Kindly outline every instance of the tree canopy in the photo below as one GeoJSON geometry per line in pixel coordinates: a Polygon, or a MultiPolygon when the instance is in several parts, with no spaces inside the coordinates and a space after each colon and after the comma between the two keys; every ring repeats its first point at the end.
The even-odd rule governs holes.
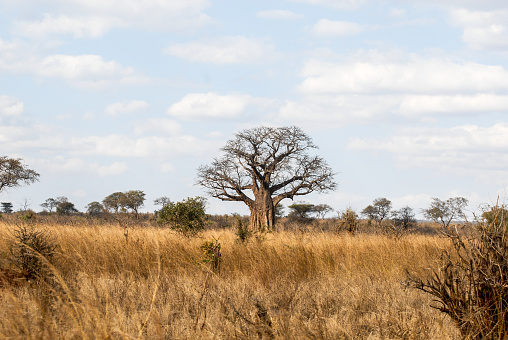
{"type": "Polygon", "coordinates": [[[40,175],[35,171],[28,168],[23,164],[21,159],[9,158],[5,156],[0,156],[0,192],[7,188],[17,187],[23,184],[27,185],[33,183],[37,181],[40,175]]]}
{"type": "Polygon", "coordinates": [[[198,183],[205,188],[211,196],[226,201],[238,201],[243,202],[249,207],[251,214],[250,227],[273,227],[275,219],[274,208],[281,200],[287,198],[292,199],[296,196],[306,195],[314,191],[323,192],[336,189],[333,172],[323,158],[308,153],[317,147],[306,133],[296,126],[275,128],[262,126],[241,131],[221,149],[223,157],[214,159],[211,165],[201,166],[198,170],[198,183]]]}

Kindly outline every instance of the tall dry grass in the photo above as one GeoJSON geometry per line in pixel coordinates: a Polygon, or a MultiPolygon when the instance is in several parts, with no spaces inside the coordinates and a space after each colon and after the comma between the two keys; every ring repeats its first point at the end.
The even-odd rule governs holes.
{"type": "MultiPolygon", "coordinates": [[[[124,229],[116,225],[88,225],[84,222],[80,225],[42,224],[36,227],[49,231],[57,238],[59,254],[56,263],[47,265],[54,274],[42,281],[15,283],[6,279],[0,290],[0,338],[15,339],[189,339],[269,338],[278,339],[460,339],[452,321],[430,306],[430,297],[418,291],[404,288],[405,269],[424,276],[424,268],[436,268],[441,249],[449,247],[447,240],[434,236],[410,235],[398,240],[380,235],[351,235],[326,232],[307,233],[293,232],[268,233],[262,240],[253,239],[248,243],[239,243],[233,230],[219,230],[209,231],[196,238],[186,238],[169,230],[150,227],[134,227],[129,230],[128,239],[124,237],[124,229]],[[220,273],[216,274],[204,263],[200,245],[216,237],[221,244],[222,260],[220,273]]],[[[0,251],[3,255],[2,268],[15,272],[6,259],[13,225],[0,222],[0,251]]]]}

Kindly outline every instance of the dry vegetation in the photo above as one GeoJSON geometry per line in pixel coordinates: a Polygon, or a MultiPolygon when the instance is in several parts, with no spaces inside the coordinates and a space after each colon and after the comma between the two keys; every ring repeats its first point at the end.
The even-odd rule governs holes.
{"type": "Polygon", "coordinates": [[[231,338],[318,339],[459,339],[460,335],[449,317],[430,307],[432,297],[417,290],[405,288],[406,268],[419,275],[425,275],[425,268],[436,268],[442,249],[451,247],[449,241],[438,236],[413,234],[397,239],[381,235],[363,234],[352,236],[346,233],[285,231],[270,233],[246,243],[239,242],[233,229],[208,230],[198,237],[186,238],[172,231],[149,226],[130,227],[127,240],[124,229],[115,224],[93,225],[84,221],[72,225],[54,224],[38,224],[37,228],[50,232],[57,240],[57,254],[44,280],[29,282],[17,279],[16,268],[8,261],[9,245],[13,240],[14,224],[0,221],[0,251],[2,255],[0,278],[0,338],[15,339],[227,339],[231,338]],[[210,265],[204,262],[201,246],[214,237],[220,241],[222,253],[220,270],[212,271],[210,265]]]}

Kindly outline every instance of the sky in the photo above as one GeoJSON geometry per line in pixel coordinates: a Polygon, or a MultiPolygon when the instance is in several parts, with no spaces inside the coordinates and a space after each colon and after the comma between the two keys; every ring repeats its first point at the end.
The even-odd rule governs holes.
{"type": "MultiPolygon", "coordinates": [[[[297,200],[317,204],[328,204],[339,212],[351,207],[359,212],[379,196],[390,199],[395,210],[408,205],[417,212],[428,207],[433,197],[444,199],[459,196],[469,198],[469,213],[506,196],[508,177],[508,5],[504,0],[285,0],[229,0],[0,0],[0,155],[24,159],[24,164],[40,173],[40,182],[0,192],[0,202],[12,202],[16,211],[26,203],[36,212],[47,198],[66,196],[80,210],[116,191],[143,190],[146,194],[145,211],[155,211],[153,200],[164,195],[176,201],[206,193],[196,182],[197,168],[222,155],[219,149],[239,131],[258,126],[300,126],[319,148],[314,153],[324,158],[337,174],[338,191],[325,194],[314,193],[297,200]]],[[[208,213],[249,213],[244,204],[208,198],[208,213]]],[[[285,207],[293,202],[284,199],[285,207]]]]}

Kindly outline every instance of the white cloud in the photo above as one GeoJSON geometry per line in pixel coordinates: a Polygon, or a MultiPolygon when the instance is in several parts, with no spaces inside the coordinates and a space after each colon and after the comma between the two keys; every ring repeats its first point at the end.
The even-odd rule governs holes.
{"type": "Polygon", "coordinates": [[[173,172],[177,169],[176,168],[173,164],[169,163],[165,163],[161,165],[161,171],[166,173],[169,172],[173,172]]]}
{"type": "Polygon", "coordinates": [[[484,11],[477,11],[461,8],[451,10],[451,15],[452,19],[455,23],[463,28],[463,33],[462,38],[471,48],[480,50],[489,49],[500,49],[504,50],[508,49],[508,10],[484,11]]]}
{"type": "Polygon", "coordinates": [[[352,150],[380,150],[389,152],[393,154],[397,163],[401,166],[409,168],[416,167],[421,167],[457,175],[472,176],[476,179],[480,179],[484,182],[499,184],[506,183],[508,174],[508,123],[502,123],[487,127],[483,127],[476,125],[464,125],[451,128],[418,129],[406,129],[391,137],[384,139],[354,138],[347,147],[352,150]]]}
{"type": "Polygon", "coordinates": [[[105,108],[104,113],[108,115],[115,116],[125,113],[130,113],[146,109],[149,106],[147,102],[143,101],[135,100],[126,101],[114,103],[109,105],[105,108]]]}
{"type": "Polygon", "coordinates": [[[72,153],[77,154],[85,155],[125,157],[148,157],[164,159],[166,157],[177,155],[202,154],[219,147],[213,143],[208,142],[206,143],[190,135],[183,135],[164,137],[152,136],[133,138],[123,135],[113,134],[106,136],[91,136],[83,138],[77,138],[72,141],[72,153]]]}
{"type": "Polygon", "coordinates": [[[70,173],[93,173],[102,176],[109,176],[118,175],[127,171],[128,167],[125,163],[117,162],[107,165],[100,165],[96,162],[89,163],[82,159],[74,157],[68,158],[62,156],[58,156],[51,159],[40,159],[36,161],[36,165],[42,169],[55,174],[70,173]]]}
{"type": "Polygon", "coordinates": [[[261,40],[238,36],[225,37],[209,41],[194,42],[172,45],[165,50],[169,55],[196,62],[200,62],[218,64],[243,64],[256,63],[264,61],[274,53],[274,46],[261,40]]]}
{"type": "Polygon", "coordinates": [[[343,9],[349,9],[356,8],[365,3],[367,1],[365,0],[290,0],[294,2],[305,3],[313,5],[318,5],[332,8],[343,9]]]}
{"type": "Polygon", "coordinates": [[[341,21],[334,21],[326,19],[321,19],[313,26],[312,30],[314,34],[321,36],[346,36],[355,35],[365,30],[365,27],[359,24],[351,22],[341,21]]]}
{"type": "Polygon", "coordinates": [[[16,98],[4,95],[0,95],[0,117],[3,116],[16,116],[22,114],[24,110],[24,106],[23,102],[16,98]]]}
{"type": "Polygon", "coordinates": [[[445,60],[433,59],[429,60],[413,57],[410,61],[396,62],[385,61],[381,62],[365,60],[337,63],[326,62],[315,60],[308,61],[302,73],[305,79],[299,88],[303,93],[404,93],[437,94],[477,93],[482,92],[505,92],[508,87],[508,73],[502,66],[471,63],[460,64],[445,60]]]}
{"type": "Polygon", "coordinates": [[[179,31],[187,31],[196,29],[213,22],[211,18],[203,12],[209,5],[209,0],[168,0],[164,1],[156,0],[146,0],[142,2],[135,0],[110,0],[106,1],[84,0],[53,0],[45,1],[46,11],[52,11],[55,15],[46,15],[42,19],[34,20],[29,9],[38,6],[40,2],[33,0],[11,2],[7,5],[16,7],[20,13],[25,15],[26,19],[18,21],[15,26],[15,31],[19,34],[36,37],[52,34],[70,34],[76,37],[97,37],[101,36],[113,28],[135,27],[143,29],[179,31]]]}
{"type": "Polygon", "coordinates": [[[303,16],[294,12],[287,10],[263,10],[265,11],[260,11],[256,13],[256,16],[260,18],[266,19],[285,20],[293,20],[302,18],[303,16]]]}
{"type": "Polygon", "coordinates": [[[179,123],[174,120],[168,119],[150,119],[137,124],[136,123],[135,130],[135,134],[139,136],[147,133],[157,133],[171,136],[179,134],[181,131],[181,127],[179,123]]]}
{"type": "Polygon", "coordinates": [[[197,93],[189,94],[184,97],[178,102],[170,106],[167,113],[178,118],[191,120],[204,119],[221,119],[234,118],[240,116],[245,110],[248,105],[254,103],[254,99],[252,97],[245,95],[221,95],[209,92],[210,93],[197,93]]]}
{"type": "Polygon", "coordinates": [[[14,30],[18,35],[34,37],[38,38],[53,34],[69,34],[77,38],[85,37],[92,38],[96,38],[102,36],[113,27],[116,27],[124,25],[121,21],[116,18],[101,17],[97,16],[81,17],[72,17],[67,15],[63,15],[56,17],[46,14],[41,21],[17,21],[14,25],[14,30]]]}

